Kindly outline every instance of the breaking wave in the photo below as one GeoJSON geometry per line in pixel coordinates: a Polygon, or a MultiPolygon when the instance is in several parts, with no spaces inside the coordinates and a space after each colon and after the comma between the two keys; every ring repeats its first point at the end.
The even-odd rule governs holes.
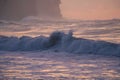
{"type": "Polygon", "coordinates": [[[84,54],[82,53],[87,54],[98,54],[114,56],[120,56],[120,44],[113,43],[102,41],[89,40],[89,39],[76,38],[71,35],[73,35],[72,31],[69,31],[68,35],[63,32],[56,31],[54,32],[50,35],[50,37],[39,36],[37,37],[31,38],[33,37],[24,36],[19,38],[17,37],[12,37],[0,36],[0,50],[3,51],[26,51],[47,50],[61,51],[63,51],[73,53],[84,54]]]}

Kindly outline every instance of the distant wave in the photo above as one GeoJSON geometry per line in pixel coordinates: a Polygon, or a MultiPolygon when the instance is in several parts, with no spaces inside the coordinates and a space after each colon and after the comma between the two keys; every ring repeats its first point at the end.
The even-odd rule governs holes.
{"type": "Polygon", "coordinates": [[[17,37],[12,37],[0,36],[0,50],[3,51],[31,51],[42,50],[46,50],[50,49],[56,51],[63,51],[72,53],[85,54],[98,54],[107,55],[116,56],[120,56],[120,44],[117,44],[103,41],[87,40],[89,39],[76,38],[72,36],[72,31],[68,31],[70,32],[67,34],[66,34],[62,32],[57,31],[53,32],[50,36],[50,37],[39,36],[37,37],[31,38],[33,37],[24,36],[19,38],[17,37]]]}

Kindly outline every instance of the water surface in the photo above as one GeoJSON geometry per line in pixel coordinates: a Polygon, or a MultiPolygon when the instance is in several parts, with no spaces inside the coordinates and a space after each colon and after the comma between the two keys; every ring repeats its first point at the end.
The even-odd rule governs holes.
{"type": "Polygon", "coordinates": [[[120,78],[120,63],[119,61],[120,59],[115,57],[110,57],[91,55],[82,55],[66,53],[62,52],[57,52],[46,51],[42,52],[0,52],[0,79],[3,80],[119,80],[120,78]]]}

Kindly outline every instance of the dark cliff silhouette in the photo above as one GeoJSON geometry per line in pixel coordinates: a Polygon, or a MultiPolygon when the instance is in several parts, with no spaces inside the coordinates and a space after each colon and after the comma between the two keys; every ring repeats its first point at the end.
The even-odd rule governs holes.
{"type": "Polygon", "coordinates": [[[11,20],[18,20],[28,16],[38,16],[42,18],[48,18],[57,19],[62,18],[61,12],[60,9],[60,2],[61,4],[60,0],[0,0],[0,19],[11,20]]]}

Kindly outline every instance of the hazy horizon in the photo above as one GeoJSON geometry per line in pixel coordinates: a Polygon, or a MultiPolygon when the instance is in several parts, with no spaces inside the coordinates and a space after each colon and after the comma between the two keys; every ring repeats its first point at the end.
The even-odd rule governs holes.
{"type": "Polygon", "coordinates": [[[3,0],[1,0],[0,3],[1,8],[0,9],[0,19],[15,19],[13,18],[21,19],[25,17],[32,16],[36,16],[42,18],[47,18],[47,17],[51,19],[52,18],[59,18],[70,19],[87,20],[97,20],[120,19],[120,4],[119,6],[120,0],[60,0],[45,0],[35,0],[37,1],[31,0],[24,0],[26,1],[18,0],[10,0],[12,1],[6,0],[6,2],[3,0]],[[61,5],[60,3],[61,1],[61,5]]]}
{"type": "Polygon", "coordinates": [[[0,0],[0,80],[120,80],[120,4],[120,0],[0,0]]]}
{"type": "Polygon", "coordinates": [[[97,19],[101,20],[108,19],[120,18],[120,4],[119,6],[120,0],[61,0],[61,10],[64,17],[65,18],[70,19],[74,19],[89,20],[93,20],[97,19]]]}

